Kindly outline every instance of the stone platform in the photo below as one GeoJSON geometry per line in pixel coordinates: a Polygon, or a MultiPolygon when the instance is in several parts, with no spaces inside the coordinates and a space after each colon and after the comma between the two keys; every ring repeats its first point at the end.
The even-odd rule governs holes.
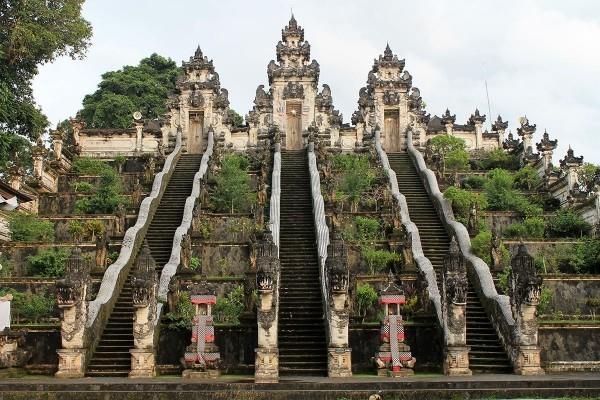
{"type": "Polygon", "coordinates": [[[133,379],[93,378],[66,380],[29,377],[18,379],[7,379],[0,381],[0,400],[26,399],[63,400],[134,400],[138,399],[149,400],[206,400],[219,399],[262,400],[298,400],[381,399],[385,400],[410,399],[457,399],[582,397],[587,398],[600,398],[600,374],[573,374],[569,375],[550,375],[531,377],[508,375],[479,375],[468,377],[422,376],[398,379],[377,378],[368,376],[345,379],[309,378],[285,378],[278,384],[254,384],[251,377],[237,376],[223,376],[217,380],[206,381],[198,380],[185,380],[178,377],[163,377],[155,379],[133,379]]]}

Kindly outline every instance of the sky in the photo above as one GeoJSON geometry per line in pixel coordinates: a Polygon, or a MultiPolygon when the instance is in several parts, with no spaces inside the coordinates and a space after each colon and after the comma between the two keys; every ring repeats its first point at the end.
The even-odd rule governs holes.
{"type": "Polygon", "coordinates": [[[526,116],[538,129],[535,140],[539,140],[544,130],[559,141],[555,162],[564,156],[569,145],[587,161],[600,163],[600,0],[478,0],[416,1],[394,0],[365,1],[335,0],[270,1],[224,0],[87,0],[82,14],[93,26],[92,44],[84,60],[60,59],[42,66],[33,86],[36,100],[53,124],[77,113],[84,95],[94,92],[102,73],[137,63],[154,52],[171,58],[179,64],[190,57],[199,44],[207,57],[213,59],[223,87],[228,89],[232,108],[244,115],[251,109],[256,87],[261,84],[268,86],[266,68],[269,61],[275,58],[275,46],[292,11],[305,31],[305,38],[311,45],[311,55],[321,66],[320,84],[329,83],[335,104],[347,123],[357,106],[359,88],[364,86],[373,61],[389,43],[394,53],[406,60],[406,69],[413,75],[413,85],[420,88],[428,113],[440,115],[447,108],[457,116],[457,123],[464,123],[476,108],[488,115],[487,126],[500,114],[515,134],[519,117],[526,116]],[[486,81],[490,100],[488,107],[486,81]]]}

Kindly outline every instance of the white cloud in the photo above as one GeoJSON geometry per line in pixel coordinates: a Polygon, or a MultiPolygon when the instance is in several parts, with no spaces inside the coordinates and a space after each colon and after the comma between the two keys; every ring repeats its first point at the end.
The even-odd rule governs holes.
{"type": "Polygon", "coordinates": [[[287,23],[291,6],[312,47],[312,54],[321,64],[321,82],[330,84],[336,105],[348,121],[355,108],[359,88],[364,84],[373,59],[382,52],[387,42],[406,63],[432,114],[441,113],[447,107],[464,122],[476,107],[487,114],[484,78],[488,81],[494,119],[499,112],[515,130],[517,117],[525,114],[537,125],[539,135],[545,128],[560,141],[556,159],[563,156],[569,143],[589,161],[600,162],[600,142],[595,138],[600,130],[600,54],[597,44],[600,33],[600,2],[582,0],[570,1],[513,0],[500,2],[489,0],[473,1],[326,1],[207,1],[179,0],[166,4],[158,0],[147,0],[141,8],[140,2],[105,0],[101,2],[87,2],[84,11],[94,27],[93,45],[84,61],[60,60],[42,67],[34,85],[37,100],[53,122],[74,114],[80,106],[83,96],[93,91],[102,73],[126,64],[134,64],[154,51],[178,61],[189,58],[198,43],[208,57],[213,58],[223,86],[229,89],[232,106],[243,115],[251,108],[256,86],[266,83],[266,65],[275,55],[275,44],[280,38],[280,29],[287,23]]]}

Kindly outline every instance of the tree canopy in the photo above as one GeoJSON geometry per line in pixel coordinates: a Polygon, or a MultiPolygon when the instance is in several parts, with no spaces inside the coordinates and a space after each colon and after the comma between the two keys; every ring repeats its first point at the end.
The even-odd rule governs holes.
{"type": "Polygon", "coordinates": [[[139,110],[145,118],[158,118],[166,111],[165,102],[170,91],[174,90],[176,80],[180,70],[174,61],[154,53],[150,57],[142,59],[137,66],[126,66],[119,70],[108,72],[102,75],[102,80],[93,94],[85,96],[81,116],[88,127],[97,128],[129,128],[133,122],[132,113],[139,110]]]}
{"type": "Polygon", "coordinates": [[[48,121],[34,101],[30,80],[38,73],[38,66],[52,61],[60,56],[67,55],[74,59],[83,57],[89,45],[92,32],[91,25],[81,15],[82,0],[5,0],[0,3],[0,76],[0,132],[21,135],[34,139],[41,134],[48,125],[48,121]]]}

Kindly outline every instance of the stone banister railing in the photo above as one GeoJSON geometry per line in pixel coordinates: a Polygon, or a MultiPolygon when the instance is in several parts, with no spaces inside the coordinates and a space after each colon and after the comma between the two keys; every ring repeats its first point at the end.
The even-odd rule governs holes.
{"type": "Polygon", "coordinates": [[[318,254],[322,296],[324,305],[324,310],[327,320],[330,320],[330,306],[328,300],[328,287],[326,266],[327,254],[327,249],[330,241],[329,236],[329,230],[326,223],[325,214],[324,202],[320,186],[320,176],[317,165],[316,158],[314,151],[314,143],[310,142],[308,146],[308,164],[310,176],[313,207],[313,212],[315,227],[318,254]]]}
{"type": "Polygon", "coordinates": [[[161,300],[157,307],[157,321],[160,321],[160,313],[162,309],[162,300],[165,301],[169,290],[169,285],[173,276],[175,275],[181,261],[181,243],[183,238],[188,232],[192,224],[194,206],[200,194],[200,184],[202,179],[205,175],[208,168],[208,164],[213,152],[214,140],[213,130],[209,130],[208,135],[207,147],[202,157],[199,169],[194,176],[191,194],[187,198],[184,207],[183,215],[181,224],[176,230],[173,238],[172,251],[169,261],[164,266],[160,276],[157,294],[158,299],[161,300]]]}
{"type": "Polygon", "coordinates": [[[281,188],[281,145],[277,142],[274,149],[272,174],[271,183],[270,211],[269,221],[274,243],[277,247],[279,253],[280,223],[280,210],[281,188]]]}
{"type": "Polygon", "coordinates": [[[417,227],[410,219],[408,207],[405,196],[400,193],[395,172],[390,166],[386,153],[382,148],[380,136],[380,130],[375,130],[375,146],[384,170],[389,179],[392,195],[399,205],[402,219],[402,223],[406,230],[411,236],[412,243],[411,244],[413,257],[418,267],[424,274],[426,278],[429,297],[435,308],[438,321],[445,331],[444,320],[442,314],[442,308],[441,299],[435,271],[431,262],[423,253],[419,232],[417,227]]]}
{"type": "Polygon", "coordinates": [[[413,146],[412,131],[409,127],[406,140],[408,153],[421,177],[437,211],[449,234],[455,237],[462,253],[466,259],[469,267],[468,273],[491,320],[514,366],[518,351],[519,341],[516,325],[511,310],[509,297],[497,293],[489,267],[486,263],[472,252],[470,237],[465,226],[455,220],[451,205],[440,191],[434,172],[428,169],[421,153],[413,146]]]}
{"type": "Polygon", "coordinates": [[[100,337],[100,333],[107,320],[130,269],[142,244],[150,224],[181,154],[182,146],[182,133],[178,130],[176,138],[176,146],[166,159],[162,171],[155,176],[150,194],[143,200],[140,206],[136,223],[125,232],[119,256],[115,262],[109,266],[105,272],[96,298],[89,303],[86,327],[92,346],[88,346],[88,351],[92,350],[100,337]]]}

